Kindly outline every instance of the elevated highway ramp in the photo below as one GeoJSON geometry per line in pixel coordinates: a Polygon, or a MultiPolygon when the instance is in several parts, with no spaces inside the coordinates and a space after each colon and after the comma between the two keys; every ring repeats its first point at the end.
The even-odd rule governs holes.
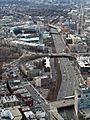
{"type": "Polygon", "coordinates": [[[56,107],[58,110],[58,108],[62,108],[69,107],[74,105],[74,101],[75,101],[72,97],[72,99],[63,100],[52,102],[51,101],[50,105],[56,107]]]}

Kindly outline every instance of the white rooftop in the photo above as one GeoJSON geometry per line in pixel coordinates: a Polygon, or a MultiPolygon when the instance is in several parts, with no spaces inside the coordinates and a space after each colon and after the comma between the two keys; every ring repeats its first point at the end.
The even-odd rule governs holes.
{"type": "Polygon", "coordinates": [[[39,41],[39,37],[34,37],[32,38],[20,38],[21,41],[39,41]]]}
{"type": "Polygon", "coordinates": [[[82,67],[90,67],[90,57],[86,56],[87,57],[79,56],[81,57],[77,57],[77,61],[81,68],[82,67]]]}
{"type": "Polygon", "coordinates": [[[12,96],[5,96],[1,98],[1,99],[3,103],[10,102],[19,101],[15,95],[10,95],[12,96]]]}
{"type": "Polygon", "coordinates": [[[24,111],[24,116],[25,114],[26,118],[29,118],[30,115],[30,118],[35,118],[35,114],[31,111],[26,111],[25,113],[24,111]]]}
{"type": "Polygon", "coordinates": [[[46,46],[43,44],[33,43],[29,43],[22,41],[11,41],[11,43],[16,44],[26,45],[35,46],[40,46],[38,45],[42,46],[46,46]]]}
{"type": "Polygon", "coordinates": [[[46,57],[45,56],[46,64],[46,68],[49,67],[50,69],[50,59],[46,57]]]}

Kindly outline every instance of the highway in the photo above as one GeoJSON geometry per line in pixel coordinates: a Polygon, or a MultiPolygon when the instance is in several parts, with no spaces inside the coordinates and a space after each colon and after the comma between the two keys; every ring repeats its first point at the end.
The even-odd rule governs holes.
{"type": "Polygon", "coordinates": [[[69,96],[73,95],[74,87],[76,79],[73,68],[68,58],[59,58],[59,61],[60,65],[59,63],[61,70],[62,78],[61,87],[60,85],[60,90],[59,90],[57,98],[58,100],[63,98],[69,96]]]}
{"type": "MultiPolygon", "coordinates": [[[[71,60],[70,62],[69,58],[58,58],[58,63],[61,73],[57,73],[61,75],[58,76],[61,76],[59,80],[60,80],[59,83],[56,84],[60,84],[60,88],[58,92],[57,99],[58,100],[63,100],[64,97],[71,96],[73,95],[74,88],[76,83],[77,83],[78,78],[72,65],[71,64],[71,60]]],[[[66,44],[64,42],[61,34],[52,34],[52,36],[53,38],[56,51],[56,53],[62,53],[64,50],[66,46],[66,44]]],[[[63,108],[59,110],[60,115],[65,119],[63,120],[77,120],[76,117],[75,113],[74,108],[63,108]]],[[[53,29],[57,31],[56,29],[52,28],[51,27],[51,32],[53,29]]]]}
{"type": "MultiPolygon", "coordinates": [[[[62,78],[61,82],[60,89],[58,93],[57,100],[63,99],[65,97],[73,95],[74,85],[75,87],[76,77],[74,71],[74,70],[69,59],[67,58],[58,58],[58,62],[61,72],[62,77],[61,80],[62,78]]],[[[62,35],[58,34],[52,34],[52,36],[53,38],[56,51],[56,53],[62,53],[66,47],[66,45],[62,39],[62,35]]],[[[53,29],[54,28],[51,28],[51,32],[53,29]]]]}
{"type": "Polygon", "coordinates": [[[59,114],[65,119],[63,120],[77,120],[75,113],[74,107],[73,106],[71,107],[64,108],[62,109],[58,109],[59,114]]]}

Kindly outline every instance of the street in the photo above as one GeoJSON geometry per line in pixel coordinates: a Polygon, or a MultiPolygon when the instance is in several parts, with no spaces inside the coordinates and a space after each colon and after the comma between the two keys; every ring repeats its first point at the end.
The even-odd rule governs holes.
{"type": "MultiPolygon", "coordinates": [[[[58,63],[61,71],[62,79],[60,89],[58,93],[57,100],[63,99],[64,97],[73,95],[74,87],[76,79],[76,77],[74,71],[74,70],[69,59],[70,58],[58,58],[58,63]]],[[[59,53],[63,52],[65,50],[66,46],[62,38],[62,35],[60,34],[52,34],[52,35],[54,41],[56,52],[59,53]]],[[[51,32],[52,30],[54,28],[51,28],[51,32]]],[[[54,30],[55,32],[55,29],[54,30]]]]}

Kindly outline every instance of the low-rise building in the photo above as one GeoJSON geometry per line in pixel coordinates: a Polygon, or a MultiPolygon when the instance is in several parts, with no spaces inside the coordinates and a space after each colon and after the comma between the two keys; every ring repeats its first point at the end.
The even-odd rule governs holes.
{"type": "Polygon", "coordinates": [[[33,83],[34,83],[36,87],[40,87],[46,82],[48,82],[47,84],[50,82],[48,78],[48,76],[36,76],[38,77],[33,77],[33,83]],[[45,81],[45,82],[44,82],[44,81],[45,81]]]}
{"type": "Polygon", "coordinates": [[[83,57],[85,56],[83,56],[79,56],[81,57],[77,57],[77,60],[79,68],[81,73],[89,73],[90,71],[90,57],[88,56],[83,57]]]}
{"type": "Polygon", "coordinates": [[[83,53],[88,52],[88,46],[86,42],[81,42],[75,45],[77,46],[75,47],[77,52],[79,53],[83,53]]]}
{"type": "Polygon", "coordinates": [[[89,120],[90,118],[90,84],[86,83],[88,84],[80,84],[79,86],[75,91],[75,109],[77,117],[83,120],[84,119],[85,120],[89,120]]]}
{"type": "Polygon", "coordinates": [[[69,34],[68,36],[69,40],[71,38],[72,39],[72,43],[75,44],[76,44],[81,41],[81,38],[78,36],[71,34],[69,34]]]}
{"type": "Polygon", "coordinates": [[[7,85],[10,92],[13,93],[19,89],[21,89],[25,86],[28,85],[28,81],[26,80],[22,80],[24,81],[17,79],[13,79],[15,80],[8,80],[7,85]]]}
{"type": "Polygon", "coordinates": [[[1,103],[2,103],[4,108],[8,107],[17,106],[19,105],[19,101],[15,95],[10,95],[12,96],[7,96],[1,97],[1,103]]]}
{"type": "Polygon", "coordinates": [[[44,71],[46,72],[50,72],[50,66],[51,68],[50,63],[50,59],[46,57],[45,57],[43,61],[44,71]]]}
{"type": "Polygon", "coordinates": [[[21,120],[22,119],[22,115],[19,110],[18,107],[12,107],[14,108],[10,107],[6,109],[2,109],[1,112],[0,116],[2,120],[4,117],[5,119],[6,120],[9,118],[11,120],[21,120]]]}
{"type": "Polygon", "coordinates": [[[31,119],[32,120],[37,120],[37,119],[41,120],[45,120],[46,118],[46,112],[42,111],[42,109],[40,107],[38,112],[38,107],[36,111],[34,110],[36,109],[25,111],[24,112],[24,116],[25,120],[31,119]]]}
{"type": "MultiPolygon", "coordinates": [[[[6,82],[2,82],[0,85],[0,97],[7,95],[11,94],[10,93],[8,89],[7,90],[7,86],[6,82]]],[[[4,81],[4,80],[3,79],[3,81],[4,81]]]]}

